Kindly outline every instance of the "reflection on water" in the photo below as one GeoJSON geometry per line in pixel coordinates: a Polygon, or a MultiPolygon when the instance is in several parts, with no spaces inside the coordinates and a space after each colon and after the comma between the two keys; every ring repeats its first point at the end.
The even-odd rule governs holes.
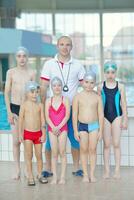
{"type": "Polygon", "coordinates": [[[10,124],[8,123],[7,116],[6,105],[5,104],[4,97],[3,93],[0,93],[0,130],[10,130],[10,124]]]}

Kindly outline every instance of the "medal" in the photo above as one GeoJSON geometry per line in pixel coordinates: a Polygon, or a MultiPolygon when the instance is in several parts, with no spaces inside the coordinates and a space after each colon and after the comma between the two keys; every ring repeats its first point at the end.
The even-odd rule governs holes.
{"type": "Polygon", "coordinates": [[[66,85],[64,85],[63,90],[64,92],[68,92],[69,90],[68,86],[66,85]]]}

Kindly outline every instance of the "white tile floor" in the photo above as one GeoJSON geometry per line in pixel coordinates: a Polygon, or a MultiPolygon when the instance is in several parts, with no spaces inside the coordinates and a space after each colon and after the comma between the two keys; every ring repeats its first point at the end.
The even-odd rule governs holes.
{"type": "MultiPolygon", "coordinates": [[[[14,168],[13,162],[0,162],[0,200],[134,200],[134,168],[130,167],[122,167],[121,172],[122,178],[119,180],[115,180],[111,178],[107,180],[102,179],[103,172],[101,167],[97,167],[96,172],[96,176],[98,180],[96,183],[82,183],[82,179],[79,177],[73,177],[72,172],[72,165],[68,164],[67,169],[66,185],[50,185],[50,178],[48,179],[49,183],[46,185],[40,185],[36,179],[36,186],[32,187],[27,186],[27,181],[24,177],[23,172],[21,175],[21,181],[15,181],[11,179],[14,168]]],[[[35,165],[34,168],[35,170],[35,165]]]]}

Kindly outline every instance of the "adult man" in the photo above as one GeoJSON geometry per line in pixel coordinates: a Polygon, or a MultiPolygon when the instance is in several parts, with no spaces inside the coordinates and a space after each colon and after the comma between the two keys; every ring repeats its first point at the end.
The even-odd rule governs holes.
{"type": "MultiPolygon", "coordinates": [[[[46,96],[46,92],[49,85],[50,80],[54,77],[56,76],[60,78],[62,80],[63,84],[63,95],[68,97],[70,100],[70,104],[72,104],[72,100],[77,91],[79,84],[83,79],[85,72],[85,70],[78,60],[72,58],[71,53],[70,55],[72,48],[72,41],[70,37],[66,36],[63,36],[58,39],[57,44],[58,53],[55,57],[55,58],[50,60],[45,63],[41,74],[41,82],[42,98],[44,102],[44,93],[46,96]]],[[[72,124],[72,113],[71,115],[68,124],[68,136],[71,143],[72,156],[73,158],[74,170],[73,174],[78,175],[82,175],[81,169],[80,171],[79,168],[79,143],[75,140],[74,135],[72,124]]],[[[47,141],[46,148],[46,167],[48,171],[48,173],[51,169],[51,149],[49,144],[47,141]]],[[[50,96],[52,96],[52,92],[50,87],[50,96]]],[[[49,177],[49,172],[48,175],[49,177]]]]}
{"type": "Polygon", "coordinates": [[[23,47],[19,47],[16,53],[16,57],[17,67],[12,68],[7,71],[7,74],[5,88],[5,98],[8,116],[8,119],[11,125],[13,140],[13,155],[15,163],[15,174],[14,179],[17,180],[20,178],[20,146],[18,130],[18,121],[20,106],[23,101],[24,101],[25,95],[24,91],[25,87],[25,85],[28,81],[36,79],[35,78],[35,72],[32,70],[28,68],[28,53],[27,49],[23,47]]]}

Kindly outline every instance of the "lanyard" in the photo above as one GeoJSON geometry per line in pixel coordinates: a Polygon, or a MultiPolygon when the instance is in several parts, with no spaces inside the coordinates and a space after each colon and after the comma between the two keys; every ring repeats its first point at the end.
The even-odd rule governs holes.
{"type": "Polygon", "coordinates": [[[67,86],[68,82],[68,80],[70,72],[71,63],[69,63],[69,67],[67,76],[66,83],[63,75],[63,73],[60,66],[58,61],[57,60],[58,66],[62,77],[63,83],[64,81],[64,86],[67,86]]]}

